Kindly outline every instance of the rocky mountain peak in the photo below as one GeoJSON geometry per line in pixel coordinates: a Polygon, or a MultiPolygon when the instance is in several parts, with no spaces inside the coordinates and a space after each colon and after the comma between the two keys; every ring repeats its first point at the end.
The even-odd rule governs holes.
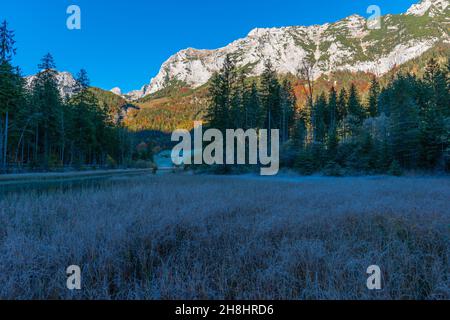
{"type": "Polygon", "coordinates": [[[112,89],[109,91],[115,94],[121,96],[122,94],[122,90],[118,87],[116,87],[112,89]]]}
{"type": "MultiPolygon", "coordinates": [[[[57,71],[57,76],[56,74],[58,85],[59,90],[62,97],[72,97],[76,89],[77,83],[77,82],[71,73],[66,71],[62,72],[57,71]]],[[[31,87],[32,83],[36,77],[36,75],[32,75],[25,78],[26,83],[28,87],[31,87]]]]}
{"type": "Polygon", "coordinates": [[[407,12],[408,15],[423,16],[427,14],[427,13],[432,17],[445,11],[449,5],[449,1],[447,0],[422,0],[421,2],[412,6],[411,7],[407,12]]]}
{"type": "Polygon", "coordinates": [[[207,83],[214,73],[220,70],[227,55],[231,55],[236,61],[238,67],[245,69],[250,76],[259,76],[263,72],[265,62],[269,59],[279,74],[294,74],[306,59],[313,64],[313,73],[316,77],[336,71],[343,70],[354,72],[368,72],[381,76],[393,68],[419,56],[441,42],[450,43],[448,26],[441,17],[447,14],[449,0],[424,0],[409,9],[406,15],[388,15],[382,18],[381,30],[369,29],[366,18],[355,14],[336,22],[309,26],[296,26],[277,28],[256,28],[250,31],[246,37],[237,40],[222,48],[214,50],[201,50],[190,48],[178,52],[164,62],[157,76],[147,85],[126,95],[126,99],[135,100],[165,88],[173,80],[179,81],[190,87],[195,88],[207,83]],[[417,17],[418,23],[411,23],[411,16],[417,17]]]}

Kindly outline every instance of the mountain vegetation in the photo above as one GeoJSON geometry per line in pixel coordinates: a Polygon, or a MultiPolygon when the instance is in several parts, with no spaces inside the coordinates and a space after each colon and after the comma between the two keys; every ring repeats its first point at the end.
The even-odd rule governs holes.
{"type": "Polygon", "coordinates": [[[153,152],[171,147],[170,133],[177,129],[192,129],[194,121],[204,120],[209,126],[220,128],[280,129],[282,165],[308,174],[321,171],[331,175],[339,175],[354,171],[370,173],[399,172],[403,169],[449,169],[449,114],[448,59],[450,52],[447,23],[448,0],[424,0],[404,14],[383,16],[380,30],[369,29],[364,18],[354,15],[340,21],[322,26],[255,29],[244,39],[239,40],[222,49],[205,52],[192,49],[181,51],[166,62],[152,84],[145,86],[144,92],[121,96],[119,90],[114,93],[90,86],[87,74],[83,69],[75,79],[69,73],[58,73],[52,55],[46,55],[38,66],[39,74],[24,79],[12,60],[16,51],[13,33],[4,21],[0,29],[0,168],[48,170],[54,168],[94,166],[128,166],[137,161],[149,161],[153,152]],[[257,61],[250,61],[250,57],[258,57],[257,61]],[[141,99],[129,101],[131,96],[141,99]],[[207,69],[196,70],[199,65],[207,69]]]}
{"type": "Polygon", "coordinates": [[[398,72],[383,87],[375,76],[371,80],[366,99],[362,98],[355,83],[351,83],[349,87],[338,90],[332,85],[327,92],[317,93],[310,71],[311,67],[305,63],[299,72],[300,81],[305,83],[307,100],[302,108],[296,109],[296,98],[293,86],[289,80],[278,77],[270,61],[266,62],[265,69],[258,84],[253,80],[246,81],[245,73],[239,71],[232,59],[228,56],[222,69],[214,75],[210,83],[207,118],[209,126],[220,130],[244,128],[263,129],[279,129],[282,146],[282,165],[298,169],[303,175],[322,171],[329,175],[342,175],[348,172],[375,173],[392,173],[397,174],[404,169],[427,169],[450,170],[450,65],[448,59],[444,65],[440,65],[435,58],[430,59],[421,76],[406,72],[398,72]]]}
{"type": "Polygon", "coordinates": [[[208,82],[214,73],[220,70],[226,57],[230,54],[235,60],[238,68],[243,69],[251,76],[260,77],[264,69],[265,61],[270,60],[276,72],[283,75],[296,75],[298,67],[305,60],[311,61],[314,80],[321,76],[340,71],[372,73],[379,77],[384,75],[394,68],[420,56],[440,43],[450,43],[449,28],[450,6],[448,0],[421,0],[418,4],[414,5],[404,14],[389,14],[380,17],[379,26],[374,26],[372,20],[355,14],[335,22],[308,26],[290,26],[278,28],[258,28],[251,31],[246,37],[237,40],[222,48],[214,50],[201,50],[190,48],[178,52],[164,62],[158,74],[140,90],[134,91],[126,96],[141,98],[164,89],[173,81],[183,82],[191,88],[197,88],[208,82]]]}

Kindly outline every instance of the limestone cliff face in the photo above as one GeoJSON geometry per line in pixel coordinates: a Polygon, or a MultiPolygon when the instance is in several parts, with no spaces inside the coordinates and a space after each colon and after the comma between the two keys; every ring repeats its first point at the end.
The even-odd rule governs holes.
{"type": "Polygon", "coordinates": [[[176,80],[194,88],[203,85],[211,78],[212,74],[221,68],[226,55],[230,54],[236,59],[238,66],[247,68],[250,75],[260,76],[266,60],[270,60],[279,73],[296,73],[303,60],[307,59],[314,64],[314,73],[316,77],[336,70],[365,71],[381,75],[393,68],[421,55],[440,42],[450,42],[448,27],[450,20],[449,0],[424,0],[420,3],[412,6],[405,14],[383,16],[380,29],[370,29],[367,20],[360,16],[354,15],[334,23],[307,27],[297,26],[278,28],[254,29],[245,38],[237,40],[225,47],[215,50],[198,50],[190,48],[176,53],[163,64],[157,76],[141,89],[125,95],[131,101],[162,89],[171,81],[176,80]]]}

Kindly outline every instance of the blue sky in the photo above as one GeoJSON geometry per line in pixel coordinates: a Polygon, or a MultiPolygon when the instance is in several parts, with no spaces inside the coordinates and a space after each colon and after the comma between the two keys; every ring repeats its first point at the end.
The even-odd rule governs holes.
{"type": "Polygon", "coordinates": [[[75,73],[81,68],[85,68],[89,73],[92,85],[108,89],[119,85],[125,92],[139,88],[156,75],[162,63],[170,56],[180,50],[189,47],[204,49],[212,49],[224,46],[237,39],[246,36],[250,30],[256,27],[271,27],[319,24],[335,21],[355,13],[368,17],[366,11],[369,5],[375,4],[380,6],[383,15],[389,13],[401,13],[418,0],[316,0],[312,1],[296,0],[233,0],[221,1],[207,0],[173,1],[139,0],[0,0],[0,19],[8,21],[16,33],[18,52],[15,62],[22,68],[24,74],[34,74],[37,70],[36,66],[44,53],[51,52],[54,56],[59,70],[75,73]],[[66,8],[73,3],[81,8],[82,30],[68,30],[66,26],[66,8]]]}

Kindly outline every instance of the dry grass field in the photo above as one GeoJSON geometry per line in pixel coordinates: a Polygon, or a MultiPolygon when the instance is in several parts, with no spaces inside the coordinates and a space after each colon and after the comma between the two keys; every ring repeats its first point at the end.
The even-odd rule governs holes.
{"type": "Polygon", "coordinates": [[[221,177],[168,175],[124,179],[119,182],[81,189],[41,192],[12,193],[0,197],[0,298],[7,299],[450,299],[450,178],[334,178],[291,181],[221,177]],[[82,290],[73,292],[66,288],[66,267],[78,264],[82,269],[82,290]],[[383,274],[383,290],[368,291],[366,269],[373,264],[381,266],[383,274]]]}

